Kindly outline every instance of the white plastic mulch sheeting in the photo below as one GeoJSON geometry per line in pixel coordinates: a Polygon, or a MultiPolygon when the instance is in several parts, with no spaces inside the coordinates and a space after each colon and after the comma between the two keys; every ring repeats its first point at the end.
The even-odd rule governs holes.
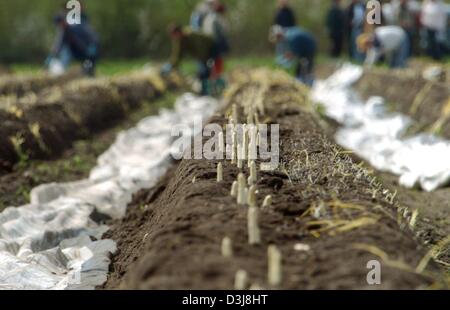
{"type": "Polygon", "coordinates": [[[92,170],[89,179],[67,184],[52,184],[40,186],[31,192],[31,204],[17,208],[9,208],[0,214],[0,289],[91,289],[105,282],[110,262],[109,255],[117,250],[113,240],[101,240],[101,236],[108,228],[93,221],[92,215],[105,215],[116,219],[124,216],[127,204],[131,201],[132,194],[142,188],[154,186],[160,177],[165,174],[172,161],[170,150],[176,137],[171,137],[172,127],[178,124],[188,125],[192,130],[188,135],[198,134],[192,125],[201,117],[204,121],[211,116],[218,107],[218,101],[212,98],[201,98],[186,94],[177,101],[174,110],[164,110],[157,116],[152,116],[142,120],[136,127],[119,134],[115,143],[98,160],[98,166],[92,170]]]}
{"type": "MultiPolygon", "coordinates": [[[[450,180],[450,142],[428,134],[422,134],[411,137],[404,137],[405,133],[412,123],[410,118],[401,114],[387,112],[383,97],[372,97],[366,102],[362,101],[351,87],[363,74],[363,69],[359,66],[346,64],[326,80],[317,82],[312,93],[314,101],[323,105],[328,116],[339,122],[343,127],[337,132],[336,137],[337,142],[344,147],[354,151],[358,155],[368,161],[377,169],[395,174],[400,176],[400,184],[408,188],[419,187],[427,191],[433,191],[448,184],[450,180]]],[[[399,93],[408,90],[398,89],[399,93]]]]}

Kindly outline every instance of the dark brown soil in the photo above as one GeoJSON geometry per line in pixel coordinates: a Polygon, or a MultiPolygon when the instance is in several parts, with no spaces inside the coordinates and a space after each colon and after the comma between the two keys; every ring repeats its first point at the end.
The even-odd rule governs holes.
{"type": "MultiPolygon", "coordinates": [[[[247,207],[238,206],[230,194],[230,188],[238,173],[238,169],[224,161],[224,182],[216,183],[216,161],[198,160],[182,160],[154,189],[138,192],[130,205],[125,219],[115,224],[106,237],[118,241],[119,253],[114,258],[106,289],[232,289],[236,270],[243,269],[249,273],[249,283],[267,288],[267,245],[276,245],[283,255],[283,283],[277,288],[286,289],[413,289],[444,285],[437,265],[431,261],[424,272],[416,272],[416,268],[427,252],[407,226],[395,201],[387,202],[380,192],[373,198],[374,188],[367,177],[355,175],[359,168],[345,157],[332,141],[327,139],[316,117],[299,98],[297,88],[284,82],[271,87],[264,93],[267,121],[280,124],[281,168],[273,172],[259,172],[258,189],[258,206],[267,194],[273,195],[273,206],[259,210],[262,244],[250,247],[247,237],[247,207]],[[367,262],[378,259],[382,266],[382,285],[369,287],[366,280],[368,271],[367,262]],[[221,256],[221,241],[226,236],[232,239],[234,255],[230,260],[221,256]],[[310,245],[310,251],[296,251],[294,247],[299,243],[310,245]],[[316,207],[321,210],[315,219],[312,209],[316,207]]],[[[259,80],[240,81],[241,86],[229,99],[231,103],[243,104],[244,99],[255,102],[261,80],[273,83],[270,71],[259,80]]],[[[224,124],[228,121],[219,113],[211,120],[215,123],[224,124]]]]}

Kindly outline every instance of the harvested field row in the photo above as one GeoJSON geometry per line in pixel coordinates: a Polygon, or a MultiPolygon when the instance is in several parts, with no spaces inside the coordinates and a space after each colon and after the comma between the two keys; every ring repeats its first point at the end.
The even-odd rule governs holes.
{"type": "Polygon", "coordinates": [[[49,88],[38,94],[30,94],[20,99],[5,101],[1,104],[0,115],[0,173],[11,171],[15,164],[31,159],[48,159],[60,155],[62,151],[70,146],[73,141],[90,135],[94,132],[108,127],[124,117],[126,112],[138,106],[144,101],[148,101],[157,97],[168,89],[181,86],[182,82],[180,76],[173,74],[163,78],[153,71],[146,71],[112,79],[76,80],[66,85],[49,88]]]}
{"type": "Polygon", "coordinates": [[[303,289],[360,289],[371,288],[367,280],[370,264],[374,260],[381,263],[382,283],[376,288],[391,289],[411,289],[435,287],[445,287],[440,268],[430,260],[426,249],[417,240],[413,231],[415,216],[406,208],[399,206],[393,193],[378,190],[367,171],[352,162],[344,152],[328,139],[319,119],[308,102],[306,90],[284,74],[261,70],[241,74],[236,74],[226,97],[227,110],[216,114],[210,122],[222,125],[228,124],[228,116],[239,114],[237,121],[249,123],[253,120],[280,125],[280,167],[273,171],[257,171],[256,186],[247,190],[254,194],[257,189],[256,201],[249,199],[250,206],[238,205],[235,197],[231,197],[232,186],[240,174],[251,175],[246,163],[241,170],[229,161],[215,160],[183,160],[152,189],[140,191],[129,206],[125,220],[116,223],[105,236],[118,242],[118,255],[114,257],[109,280],[104,288],[139,289],[238,289],[256,288],[303,289]],[[223,167],[223,181],[217,180],[219,162],[223,167]]]}
{"type": "Polygon", "coordinates": [[[383,96],[389,103],[393,111],[400,112],[413,118],[417,123],[414,133],[425,131],[434,133],[446,138],[450,138],[450,86],[449,82],[428,81],[422,77],[422,71],[395,71],[383,69],[372,69],[366,71],[360,81],[356,84],[356,88],[363,96],[367,98],[371,96],[383,96]]]}

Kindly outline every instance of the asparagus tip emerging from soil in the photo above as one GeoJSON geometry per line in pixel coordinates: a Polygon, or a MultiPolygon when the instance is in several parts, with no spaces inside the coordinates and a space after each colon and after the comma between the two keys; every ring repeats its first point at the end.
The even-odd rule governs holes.
{"type": "Polygon", "coordinates": [[[256,192],[257,190],[255,185],[252,185],[249,190],[248,193],[247,198],[247,202],[250,207],[255,207],[257,206],[256,197],[256,192]]]}
{"type": "Polygon", "coordinates": [[[230,193],[232,197],[237,198],[238,192],[238,182],[236,181],[234,181],[232,185],[231,192],[232,193],[230,193]]]}
{"type": "Polygon", "coordinates": [[[262,207],[265,208],[270,207],[272,204],[272,197],[273,196],[270,195],[266,196],[264,200],[263,205],[262,207]]]}
{"type": "Polygon", "coordinates": [[[245,205],[247,201],[246,184],[246,179],[244,174],[242,173],[241,172],[238,176],[238,186],[237,203],[240,205],[245,205]]]}
{"type": "Polygon", "coordinates": [[[268,247],[268,281],[269,285],[274,286],[278,286],[281,284],[282,280],[282,259],[281,254],[277,247],[273,245],[272,245],[268,247]]]}
{"type": "Polygon", "coordinates": [[[244,158],[243,154],[244,148],[240,144],[237,146],[238,154],[237,165],[238,169],[243,169],[243,156],[244,158]]]}
{"type": "Polygon", "coordinates": [[[261,241],[260,232],[258,223],[259,211],[257,207],[250,207],[248,211],[248,234],[249,244],[251,245],[255,245],[260,243],[261,241]]]}
{"type": "Polygon", "coordinates": [[[249,141],[248,130],[245,126],[244,128],[243,133],[242,148],[241,152],[242,150],[241,156],[242,160],[243,160],[247,159],[248,155],[249,145],[249,141]]]}
{"type": "Polygon", "coordinates": [[[257,172],[256,163],[253,161],[251,161],[250,166],[250,170],[249,185],[252,185],[256,183],[257,181],[257,172]]]}
{"type": "Polygon", "coordinates": [[[221,249],[222,255],[223,257],[227,258],[231,258],[233,255],[232,242],[230,238],[229,237],[225,237],[222,241],[221,249]]]}
{"type": "Polygon", "coordinates": [[[256,291],[260,291],[265,289],[257,283],[255,283],[251,285],[249,289],[249,290],[256,291]]]}
{"type": "Polygon", "coordinates": [[[253,116],[250,112],[247,117],[247,123],[249,124],[253,124],[254,123],[253,118],[253,116]]]}
{"type": "Polygon", "coordinates": [[[222,163],[218,163],[217,168],[217,182],[222,182],[223,180],[223,167],[222,163]]]}
{"type": "Polygon", "coordinates": [[[237,163],[238,151],[237,139],[237,135],[235,131],[233,131],[232,136],[232,155],[231,153],[232,158],[231,160],[232,164],[236,164],[237,163]]]}
{"type": "Polygon", "coordinates": [[[244,270],[238,270],[235,276],[235,285],[234,285],[236,290],[244,290],[247,288],[248,276],[246,271],[244,270]]]}

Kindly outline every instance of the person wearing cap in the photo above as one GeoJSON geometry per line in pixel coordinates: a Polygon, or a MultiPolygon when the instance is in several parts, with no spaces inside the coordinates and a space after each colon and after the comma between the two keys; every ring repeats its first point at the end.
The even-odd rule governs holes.
{"type": "Polygon", "coordinates": [[[277,63],[286,68],[291,68],[295,65],[295,72],[297,79],[308,86],[312,86],[314,79],[313,74],[315,57],[317,52],[317,44],[313,35],[309,32],[299,27],[284,28],[276,25],[271,28],[269,39],[272,43],[276,43],[276,51],[277,55],[276,59],[277,63]]]}
{"type": "Polygon", "coordinates": [[[357,42],[358,48],[362,53],[366,53],[365,66],[372,66],[378,62],[383,57],[387,60],[390,67],[393,68],[402,68],[406,67],[409,55],[410,48],[410,44],[408,36],[404,29],[398,26],[382,26],[376,28],[372,34],[363,34],[358,37],[357,42]]]}
{"type": "Polygon", "coordinates": [[[280,26],[284,28],[294,27],[297,24],[295,14],[293,10],[290,6],[289,0],[278,0],[278,8],[274,21],[274,25],[276,25],[280,26]]]}
{"type": "Polygon", "coordinates": [[[80,24],[68,24],[64,14],[59,14],[54,18],[54,22],[58,28],[58,35],[51,52],[46,62],[47,64],[56,59],[61,63],[64,69],[68,68],[72,60],[75,59],[81,62],[83,71],[88,76],[94,76],[96,63],[98,59],[98,37],[89,23],[87,16],[83,12],[80,24]]]}
{"type": "Polygon", "coordinates": [[[163,66],[161,73],[166,74],[178,67],[181,61],[187,56],[194,58],[198,64],[198,69],[197,76],[201,83],[201,95],[210,95],[211,91],[209,83],[209,80],[214,62],[214,60],[217,56],[217,49],[214,38],[198,31],[194,31],[189,27],[183,28],[178,25],[171,25],[169,28],[169,33],[172,40],[172,54],[169,62],[163,66]]]}

